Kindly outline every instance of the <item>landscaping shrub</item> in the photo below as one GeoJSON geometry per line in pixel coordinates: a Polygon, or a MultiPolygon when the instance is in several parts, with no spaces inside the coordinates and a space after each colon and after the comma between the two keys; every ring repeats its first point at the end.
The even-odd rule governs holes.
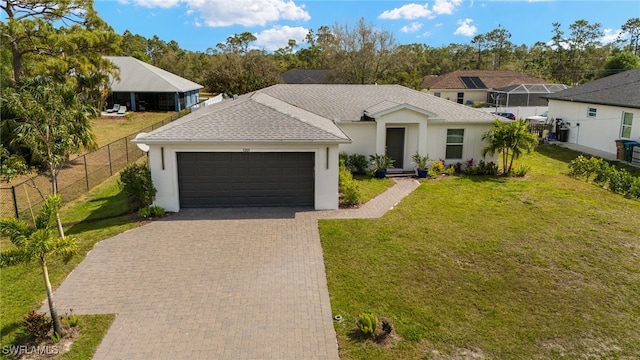
{"type": "Polygon", "coordinates": [[[152,217],[161,217],[165,215],[165,213],[166,213],[164,208],[159,206],[151,206],[150,208],[152,217]]]}
{"type": "Polygon", "coordinates": [[[444,174],[448,175],[449,176],[454,175],[456,173],[456,169],[455,166],[451,165],[444,170],[444,174]]]}
{"type": "Polygon", "coordinates": [[[577,178],[584,177],[587,182],[589,182],[591,177],[595,174],[602,165],[603,160],[595,157],[587,158],[581,155],[569,163],[569,175],[577,178]]]}
{"type": "Polygon", "coordinates": [[[344,164],[339,167],[339,186],[343,196],[342,199],[342,205],[348,206],[352,206],[360,204],[362,197],[359,184],[354,180],[352,175],[348,168],[344,164]]]}
{"type": "Polygon", "coordinates": [[[365,155],[357,154],[352,154],[347,156],[346,164],[349,169],[352,173],[362,174],[366,173],[369,166],[369,163],[365,155]]]}
{"type": "Polygon", "coordinates": [[[629,174],[626,170],[622,169],[616,169],[614,166],[609,173],[608,186],[609,190],[615,193],[627,196],[630,192],[634,182],[634,177],[629,174]]]}
{"type": "Polygon", "coordinates": [[[146,164],[133,163],[133,164],[126,165],[128,166],[120,172],[120,179],[118,183],[120,187],[125,194],[132,210],[136,210],[151,205],[156,194],[156,190],[152,182],[150,170],[146,164]]]}
{"type": "Polygon", "coordinates": [[[442,174],[445,168],[443,159],[438,161],[432,162],[429,170],[435,172],[436,175],[442,174]]]}
{"type": "Polygon", "coordinates": [[[513,171],[513,175],[517,177],[523,177],[528,173],[531,168],[530,166],[524,165],[520,165],[513,171]]]}
{"type": "Polygon", "coordinates": [[[463,172],[467,175],[486,175],[493,176],[497,175],[499,170],[497,164],[493,162],[485,162],[484,160],[480,160],[476,165],[473,159],[470,159],[465,162],[465,166],[463,172]]]}
{"type": "Polygon", "coordinates": [[[47,315],[38,313],[32,311],[23,319],[23,323],[28,333],[32,335],[38,339],[44,339],[52,328],[53,322],[47,315]]]}
{"type": "Polygon", "coordinates": [[[632,176],[626,169],[618,169],[603,159],[593,157],[588,159],[581,155],[569,163],[569,175],[578,178],[582,178],[588,182],[592,175],[594,184],[608,188],[611,192],[623,195],[629,198],[640,199],[640,178],[632,176]]]}
{"type": "Polygon", "coordinates": [[[358,323],[358,327],[366,337],[373,338],[377,327],[378,319],[376,315],[369,313],[364,312],[359,315],[358,323]]]}

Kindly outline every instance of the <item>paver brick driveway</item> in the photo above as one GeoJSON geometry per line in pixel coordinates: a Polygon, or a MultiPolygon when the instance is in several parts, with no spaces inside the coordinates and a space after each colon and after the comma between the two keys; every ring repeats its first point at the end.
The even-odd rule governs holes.
{"type": "Polygon", "coordinates": [[[402,179],[384,193],[357,209],[333,211],[309,211],[305,209],[211,209],[183,210],[169,217],[126,232],[99,243],[55,292],[56,307],[61,314],[72,308],[75,314],[116,313],[117,317],[96,352],[96,359],[338,359],[338,348],[333,324],[317,222],[317,218],[379,218],[419,185],[416,180],[402,179]]]}
{"type": "Polygon", "coordinates": [[[95,354],[95,359],[338,359],[338,351],[328,293],[315,212],[296,212],[291,209],[271,209],[184,210],[165,219],[153,222],[98,243],[82,263],[76,268],[55,292],[56,308],[63,313],[69,309],[78,314],[114,313],[117,317],[95,354]]]}

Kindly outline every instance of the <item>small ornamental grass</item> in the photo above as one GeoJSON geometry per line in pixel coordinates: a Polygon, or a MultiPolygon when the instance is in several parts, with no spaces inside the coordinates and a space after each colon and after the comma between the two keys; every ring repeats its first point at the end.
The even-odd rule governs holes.
{"type": "Polygon", "coordinates": [[[363,334],[368,338],[373,338],[375,334],[377,327],[378,319],[376,315],[372,313],[363,312],[359,315],[358,322],[358,327],[363,334]]]}

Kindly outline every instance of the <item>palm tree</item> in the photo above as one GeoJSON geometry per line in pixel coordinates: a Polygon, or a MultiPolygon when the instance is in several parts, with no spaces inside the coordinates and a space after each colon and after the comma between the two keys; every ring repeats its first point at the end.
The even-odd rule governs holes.
{"type": "Polygon", "coordinates": [[[56,225],[56,214],[60,205],[60,197],[52,194],[45,201],[36,220],[36,227],[30,227],[25,221],[14,218],[6,218],[0,219],[0,234],[8,236],[15,247],[0,252],[0,268],[37,260],[41,267],[47,294],[48,304],[54,327],[55,334],[63,335],[59,318],[55,309],[51,285],[48,272],[47,260],[53,256],[62,256],[65,260],[69,260],[71,256],[77,252],[78,244],[76,240],[69,237],[64,238],[56,236],[54,229],[56,225]]]}
{"type": "Polygon", "coordinates": [[[496,119],[491,129],[484,134],[482,139],[489,144],[482,150],[482,155],[500,153],[501,155],[503,174],[507,175],[511,173],[514,160],[522,155],[524,151],[530,152],[537,146],[538,140],[536,136],[529,132],[526,120],[522,119],[506,123],[496,119]]]}

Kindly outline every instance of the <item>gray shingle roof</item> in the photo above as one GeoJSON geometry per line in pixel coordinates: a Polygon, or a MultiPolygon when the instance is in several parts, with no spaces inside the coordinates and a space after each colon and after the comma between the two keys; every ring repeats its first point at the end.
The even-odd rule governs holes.
{"type": "Polygon", "coordinates": [[[137,140],[137,142],[149,143],[160,142],[270,142],[332,142],[345,143],[350,142],[349,137],[336,125],[331,121],[287,104],[263,94],[253,93],[248,95],[244,95],[235,100],[228,100],[221,103],[208,106],[160,128],[137,140]]]}
{"type": "Polygon", "coordinates": [[[329,119],[340,121],[359,121],[365,110],[373,109],[382,103],[388,104],[392,102],[410,105],[418,109],[435,114],[438,119],[454,122],[464,121],[491,122],[495,118],[485,112],[444,99],[398,85],[277,85],[259,91],[288,103],[329,119]]]}
{"type": "Polygon", "coordinates": [[[106,58],[120,68],[120,80],[112,83],[112,91],[117,92],[164,92],[181,93],[201,89],[203,86],[174,74],[148,64],[132,57],[116,56],[107,56],[106,58]]]}
{"type": "Polygon", "coordinates": [[[588,83],[555,93],[544,98],[556,100],[587,103],[635,108],[640,108],[640,69],[634,69],[595,80],[588,83]]]}
{"type": "Polygon", "coordinates": [[[403,106],[436,116],[429,119],[451,122],[462,122],[491,123],[496,118],[491,114],[424,93],[396,85],[290,85],[280,84],[248,94],[243,95],[235,100],[228,100],[208,106],[151,132],[135,141],[142,143],[187,142],[239,142],[244,141],[267,142],[329,142],[346,143],[352,140],[336,125],[335,121],[360,121],[365,112],[371,116],[403,106]]]}

